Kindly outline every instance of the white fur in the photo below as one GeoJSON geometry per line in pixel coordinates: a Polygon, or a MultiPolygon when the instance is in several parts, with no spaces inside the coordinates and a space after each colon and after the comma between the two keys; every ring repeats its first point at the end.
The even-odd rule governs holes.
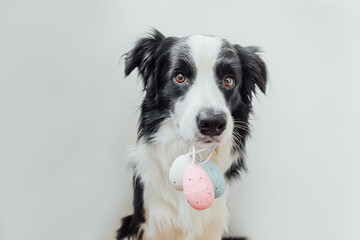
{"type": "Polygon", "coordinates": [[[233,119],[227,106],[223,95],[217,85],[213,69],[215,63],[221,47],[221,41],[213,37],[197,35],[189,37],[188,42],[197,70],[197,75],[195,81],[184,98],[175,105],[175,113],[161,124],[155,135],[153,143],[148,143],[140,139],[131,154],[131,163],[135,168],[135,174],[141,176],[144,187],[144,205],[146,221],[141,227],[144,232],[144,240],[205,240],[220,240],[222,235],[227,232],[228,214],[226,203],[228,189],[220,198],[216,199],[211,207],[201,211],[193,209],[186,200],[183,192],[175,190],[169,182],[169,171],[173,162],[179,155],[187,153],[191,142],[195,142],[195,136],[198,131],[196,124],[196,116],[202,108],[211,108],[217,111],[222,111],[226,113],[228,122],[225,130],[220,137],[221,144],[217,146],[211,159],[223,173],[230,167],[235,157],[231,154],[232,144],[233,119]]]}
{"type": "MultiPolygon", "coordinates": [[[[144,240],[151,240],[169,239],[190,240],[202,239],[213,240],[220,240],[222,235],[227,232],[228,216],[228,212],[226,207],[227,189],[221,198],[216,199],[211,207],[205,210],[198,211],[192,208],[185,199],[183,192],[175,190],[171,185],[168,178],[169,170],[174,159],[178,156],[187,152],[190,145],[186,142],[175,133],[171,120],[163,122],[156,135],[155,140],[155,144],[148,144],[140,140],[132,153],[132,158],[131,162],[135,167],[135,174],[140,175],[144,186],[144,204],[146,223],[141,227],[144,231],[144,240]]],[[[225,144],[217,147],[213,155],[212,160],[223,172],[230,167],[233,157],[231,154],[231,140],[225,144]]]]}

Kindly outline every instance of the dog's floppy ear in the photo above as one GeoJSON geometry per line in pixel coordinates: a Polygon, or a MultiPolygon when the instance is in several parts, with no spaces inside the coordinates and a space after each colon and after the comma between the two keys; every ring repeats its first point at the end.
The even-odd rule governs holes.
{"type": "Polygon", "coordinates": [[[156,29],[153,29],[153,31],[145,37],[138,40],[134,48],[128,52],[124,55],[125,59],[125,76],[127,76],[137,67],[139,72],[144,81],[144,88],[148,87],[147,86],[151,71],[155,63],[156,56],[157,50],[162,41],[166,37],[156,29]]]}
{"type": "Polygon", "coordinates": [[[267,70],[266,66],[264,62],[256,53],[260,50],[256,47],[242,47],[238,45],[234,45],[237,51],[242,67],[243,78],[242,79],[241,95],[243,100],[247,105],[251,105],[252,96],[256,91],[256,85],[265,95],[267,80],[267,70]]]}

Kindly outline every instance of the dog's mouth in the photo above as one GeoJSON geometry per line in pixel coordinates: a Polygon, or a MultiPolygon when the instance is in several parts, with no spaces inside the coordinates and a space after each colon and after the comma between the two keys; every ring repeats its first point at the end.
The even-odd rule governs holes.
{"type": "Polygon", "coordinates": [[[221,143],[221,141],[220,136],[205,136],[201,134],[196,134],[195,136],[194,143],[198,145],[212,145],[216,144],[221,143]]]}

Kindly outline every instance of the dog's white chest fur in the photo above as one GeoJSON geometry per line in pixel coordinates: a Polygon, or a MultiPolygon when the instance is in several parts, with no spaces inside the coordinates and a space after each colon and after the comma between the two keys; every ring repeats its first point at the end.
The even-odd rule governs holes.
{"type": "MultiPolygon", "coordinates": [[[[154,239],[158,240],[163,239],[195,240],[197,239],[220,240],[222,235],[227,231],[228,213],[226,205],[227,189],[221,198],[216,199],[210,208],[201,211],[193,209],[188,203],[184,196],[183,192],[175,190],[170,184],[168,176],[171,165],[176,157],[187,152],[190,146],[176,134],[170,120],[162,123],[154,139],[154,143],[145,143],[140,140],[131,154],[131,163],[134,167],[136,175],[140,177],[144,186],[144,197],[145,222],[141,227],[144,232],[144,239],[154,239]]],[[[225,144],[217,147],[212,160],[223,172],[230,167],[233,157],[231,154],[231,144],[225,144]]]]}

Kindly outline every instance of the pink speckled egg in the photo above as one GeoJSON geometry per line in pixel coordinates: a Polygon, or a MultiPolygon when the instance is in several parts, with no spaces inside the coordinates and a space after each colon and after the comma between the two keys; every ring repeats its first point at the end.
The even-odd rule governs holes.
{"type": "Polygon", "coordinates": [[[184,174],[183,184],[183,188],[184,192],[186,198],[189,203],[194,209],[201,210],[208,208],[212,205],[215,196],[214,187],[210,178],[204,169],[197,165],[191,164],[186,170],[184,174]]]}

